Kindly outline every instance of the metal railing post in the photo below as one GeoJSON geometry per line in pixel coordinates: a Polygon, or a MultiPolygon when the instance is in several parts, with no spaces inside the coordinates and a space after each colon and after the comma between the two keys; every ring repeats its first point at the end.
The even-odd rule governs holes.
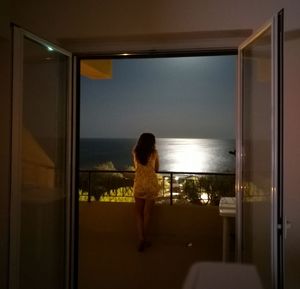
{"type": "Polygon", "coordinates": [[[163,193],[163,198],[165,194],[165,177],[164,175],[162,179],[163,183],[162,185],[163,193]]]}
{"type": "Polygon", "coordinates": [[[173,205],[173,174],[171,171],[170,176],[171,179],[170,180],[170,205],[173,205]]]}
{"type": "Polygon", "coordinates": [[[89,171],[88,174],[88,202],[91,202],[91,171],[89,171]]]}

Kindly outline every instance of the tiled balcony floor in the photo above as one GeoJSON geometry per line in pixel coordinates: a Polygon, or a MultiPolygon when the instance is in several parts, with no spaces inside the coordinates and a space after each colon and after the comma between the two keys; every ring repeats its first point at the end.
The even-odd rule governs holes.
{"type": "Polygon", "coordinates": [[[138,252],[136,247],[135,224],[131,221],[134,217],[131,210],[126,209],[122,211],[116,208],[109,212],[102,208],[93,209],[91,205],[85,205],[86,208],[81,209],[79,249],[79,289],[167,289],[180,289],[188,269],[194,261],[221,261],[222,237],[221,219],[214,208],[206,211],[182,212],[180,208],[167,208],[168,212],[161,208],[157,208],[153,218],[153,223],[160,221],[160,226],[151,226],[151,233],[152,246],[142,253],[138,252]],[[171,215],[177,220],[177,224],[173,226],[168,225],[166,217],[171,215]],[[105,215],[107,215],[106,222],[101,223],[105,215]],[[117,231],[110,228],[117,228],[116,224],[120,224],[117,231]],[[110,217],[115,213],[119,212],[114,218],[110,217]],[[97,219],[96,215],[103,215],[97,219]],[[187,246],[190,242],[193,246],[187,246]],[[194,226],[195,230],[191,231],[194,226]]]}

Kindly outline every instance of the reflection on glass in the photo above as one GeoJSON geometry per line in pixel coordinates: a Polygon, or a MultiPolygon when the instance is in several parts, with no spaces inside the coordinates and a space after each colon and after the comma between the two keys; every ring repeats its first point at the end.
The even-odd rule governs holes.
{"type": "Polygon", "coordinates": [[[66,82],[67,72],[67,57],[62,55],[55,51],[25,38],[24,43],[24,63],[22,129],[22,183],[21,206],[21,230],[20,283],[20,288],[44,289],[51,288],[64,288],[65,256],[65,227],[66,169],[66,114],[67,92],[66,82]]]}
{"type": "Polygon", "coordinates": [[[255,264],[266,288],[269,288],[271,277],[270,266],[271,240],[271,190],[272,172],[271,161],[272,147],[271,138],[272,134],[271,127],[271,53],[271,32],[269,28],[261,35],[243,50],[243,148],[244,152],[242,181],[243,191],[243,255],[244,261],[255,264]]]}

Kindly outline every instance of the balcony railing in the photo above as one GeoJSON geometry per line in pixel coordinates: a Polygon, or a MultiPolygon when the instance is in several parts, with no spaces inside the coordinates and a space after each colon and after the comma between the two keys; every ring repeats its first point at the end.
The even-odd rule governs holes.
{"type": "MultiPolygon", "coordinates": [[[[229,197],[234,196],[235,179],[235,175],[230,173],[202,173],[170,172],[162,171],[157,174],[161,188],[156,203],[179,204],[217,205],[221,197],[229,197]]],[[[133,191],[134,171],[122,170],[79,170],[79,201],[84,201],[93,202],[97,201],[104,202],[134,202],[133,191]]]]}

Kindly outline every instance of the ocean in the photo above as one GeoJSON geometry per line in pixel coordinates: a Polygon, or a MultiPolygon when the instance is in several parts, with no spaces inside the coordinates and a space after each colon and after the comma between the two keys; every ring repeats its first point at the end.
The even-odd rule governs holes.
{"type": "MultiPolygon", "coordinates": [[[[175,138],[156,138],[156,146],[159,154],[160,162],[160,171],[185,172],[234,173],[235,169],[235,156],[230,152],[235,150],[235,140],[205,139],[175,138]]],[[[80,169],[93,169],[99,164],[108,162],[112,162],[117,170],[125,170],[132,165],[132,150],[137,140],[135,139],[128,139],[82,138],[80,141],[80,169]]]]}

